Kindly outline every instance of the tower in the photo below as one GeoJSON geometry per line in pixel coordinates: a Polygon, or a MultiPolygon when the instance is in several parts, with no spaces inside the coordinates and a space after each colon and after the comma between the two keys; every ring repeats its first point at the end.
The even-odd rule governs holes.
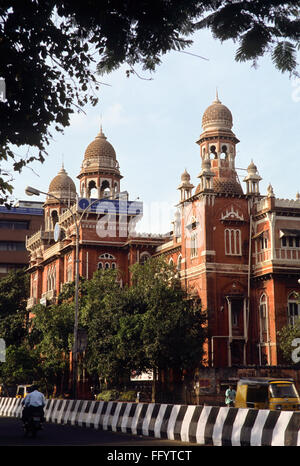
{"type": "Polygon", "coordinates": [[[192,189],[194,188],[194,184],[193,186],[190,181],[190,176],[186,169],[185,170],[181,176],[181,182],[178,188],[179,191],[180,189],[180,198],[181,202],[184,201],[190,197],[191,197],[192,193],[192,189]]]}
{"type": "Polygon", "coordinates": [[[70,207],[76,200],[76,189],[75,185],[73,181],[68,175],[63,165],[58,173],[52,180],[49,185],[48,191],[49,195],[47,197],[44,205],[45,231],[52,231],[57,223],[59,216],[66,210],[66,206],[70,207]]]}
{"type": "Polygon", "coordinates": [[[255,165],[252,160],[251,162],[247,169],[248,175],[244,178],[244,182],[246,182],[247,195],[248,194],[260,195],[259,194],[259,182],[262,179],[258,174],[256,165],[255,165]]]}
{"type": "Polygon", "coordinates": [[[113,147],[108,141],[103,132],[101,126],[100,131],[94,140],[88,146],[85,151],[84,158],[78,178],[80,181],[80,196],[89,198],[93,197],[97,199],[108,198],[115,198],[120,191],[120,181],[122,177],[120,173],[119,164],[116,158],[116,153],[113,147]]]}
{"type": "Polygon", "coordinates": [[[206,189],[212,189],[216,192],[230,194],[243,194],[242,188],[239,182],[235,168],[236,145],[239,141],[232,131],[233,121],[231,111],[224,105],[220,101],[217,94],[215,100],[205,111],[202,118],[202,125],[203,131],[197,143],[200,147],[200,154],[202,161],[202,171],[199,176],[200,182],[196,192],[200,192],[206,189]]]}

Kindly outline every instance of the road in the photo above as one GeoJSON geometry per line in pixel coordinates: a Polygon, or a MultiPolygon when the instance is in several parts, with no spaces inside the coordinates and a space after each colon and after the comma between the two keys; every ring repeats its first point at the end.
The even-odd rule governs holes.
{"type": "Polygon", "coordinates": [[[119,433],[75,426],[57,424],[45,423],[43,430],[38,433],[36,438],[25,438],[21,422],[19,419],[8,417],[0,417],[0,446],[26,446],[31,445],[46,446],[99,446],[116,447],[133,446],[162,447],[179,447],[183,450],[195,445],[194,444],[164,439],[156,439],[148,437],[136,436],[128,434],[119,433]]]}

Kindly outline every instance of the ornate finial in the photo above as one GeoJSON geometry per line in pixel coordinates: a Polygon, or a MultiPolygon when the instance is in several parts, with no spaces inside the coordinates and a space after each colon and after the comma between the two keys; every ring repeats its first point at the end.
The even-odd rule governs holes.
{"type": "Polygon", "coordinates": [[[267,196],[270,197],[275,197],[272,185],[269,183],[269,186],[267,188],[267,196]]]}
{"type": "Polygon", "coordinates": [[[221,103],[221,101],[219,99],[218,93],[218,89],[216,86],[216,97],[214,101],[214,103],[221,103]]]}
{"type": "Polygon", "coordinates": [[[100,131],[97,136],[98,138],[102,138],[106,139],[106,137],[103,132],[102,123],[101,121],[100,127],[100,131]]]}

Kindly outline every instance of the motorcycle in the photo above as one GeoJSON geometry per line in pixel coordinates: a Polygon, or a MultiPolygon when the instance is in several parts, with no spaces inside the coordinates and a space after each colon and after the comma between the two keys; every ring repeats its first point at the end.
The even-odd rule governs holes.
{"type": "Polygon", "coordinates": [[[28,437],[31,433],[31,437],[34,438],[36,437],[38,430],[42,430],[44,418],[40,411],[41,410],[32,410],[26,417],[26,419],[23,419],[23,427],[25,432],[25,436],[28,437]]]}

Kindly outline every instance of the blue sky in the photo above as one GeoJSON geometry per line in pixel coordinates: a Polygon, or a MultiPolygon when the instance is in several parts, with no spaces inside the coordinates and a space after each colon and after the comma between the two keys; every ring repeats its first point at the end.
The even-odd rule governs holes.
{"type": "MultiPolygon", "coordinates": [[[[136,68],[139,75],[153,80],[141,79],[134,75],[129,78],[125,75],[126,66],[110,75],[103,76],[98,79],[105,83],[99,90],[99,104],[95,107],[85,107],[86,115],[74,114],[71,120],[71,126],[66,129],[63,135],[57,133],[48,149],[49,155],[43,164],[37,163],[30,165],[34,169],[25,168],[20,176],[16,174],[14,196],[19,199],[30,199],[23,193],[27,184],[47,192],[50,181],[60,169],[63,160],[68,173],[76,182],[86,147],[96,137],[102,120],[103,131],[109,141],[115,148],[123,177],[121,189],[129,192],[131,201],[139,197],[144,203],[145,218],[138,229],[162,234],[170,228],[174,207],[179,199],[178,187],[181,175],[185,168],[190,173],[192,182],[196,187],[201,166],[199,146],[195,143],[202,131],[201,122],[203,112],[213,102],[217,86],[220,100],[231,110],[233,117],[233,131],[240,140],[237,151],[236,167],[246,169],[253,158],[262,179],[260,193],[265,195],[268,184],[272,184],[276,197],[294,199],[300,187],[299,173],[300,163],[300,140],[299,121],[300,99],[300,81],[291,80],[287,74],[280,74],[267,55],[258,61],[258,66],[255,70],[250,63],[236,63],[234,57],[237,45],[229,41],[222,44],[213,38],[209,31],[201,31],[194,36],[194,44],[186,51],[206,57],[207,61],[178,51],[164,55],[161,65],[153,75],[136,68]]],[[[241,181],[246,171],[238,170],[241,181]]],[[[22,154],[22,149],[18,148],[18,153],[22,154]]]]}

